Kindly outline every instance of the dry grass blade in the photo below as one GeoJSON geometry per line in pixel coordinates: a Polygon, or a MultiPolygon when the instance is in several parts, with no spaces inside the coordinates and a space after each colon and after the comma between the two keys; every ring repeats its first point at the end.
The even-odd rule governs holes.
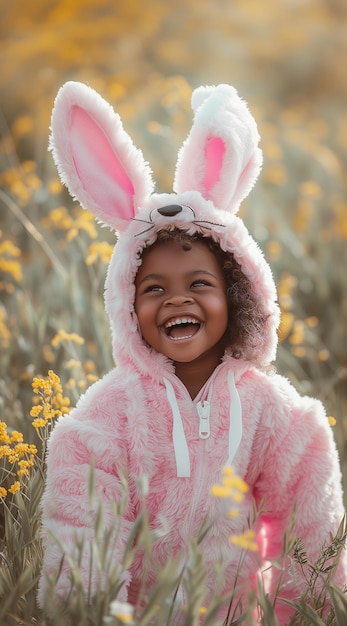
{"type": "Polygon", "coordinates": [[[330,585],[328,588],[331,599],[334,609],[336,624],[336,626],[346,626],[347,612],[347,596],[345,591],[344,593],[335,585],[330,585]]]}

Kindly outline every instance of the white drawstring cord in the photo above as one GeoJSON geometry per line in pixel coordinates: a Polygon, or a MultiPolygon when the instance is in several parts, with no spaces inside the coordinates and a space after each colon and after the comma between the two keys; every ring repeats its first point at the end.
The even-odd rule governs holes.
{"type": "Polygon", "coordinates": [[[183,426],[182,420],[173,387],[165,377],[164,380],[167,393],[167,397],[171,407],[173,415],[173,442],[175,454],[177,471],[177,477],[190,477],[190,464],[189,453],[183,426]]]}
{"type": "MultiPolygon", "coordinates": [[[[174,390],[172,385],[165,377],[164,380],[168,400],[170,404],[173,416],[173,443],[175,455],[177,471],[177,477],[190,477],[190,465],[189,452],[182,421],[174,390]]],[[[228,386],[230,398],[229,421],[229,433],[228,458],[225,465],[231,465],[240,444],[242,436],[242,409],[240,399],[235,384],[233,372],[229,369],[228,376],[228,386]]]]}
{"type": "Polygon", "coordinates": [[[242,409],[240,399],[235,385],[234,376],[232,370],[229,370],[228,375],[228,385],[230,397],[230,409],[229,440],[229,454],[227,462],[227,466],[231,465],[240,444],[242,436],[242,409]]]}

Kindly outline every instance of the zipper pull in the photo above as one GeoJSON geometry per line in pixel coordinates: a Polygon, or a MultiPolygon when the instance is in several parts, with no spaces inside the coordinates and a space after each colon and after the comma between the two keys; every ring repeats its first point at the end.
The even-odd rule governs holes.
{"type": "Polygon", "coordinates": [[[205,401],[197,403],[197,410],[200,418],[199,423],[199,437],[203,439],[207,439],[210,435],[210,403],[207,399],[205,401]]]}

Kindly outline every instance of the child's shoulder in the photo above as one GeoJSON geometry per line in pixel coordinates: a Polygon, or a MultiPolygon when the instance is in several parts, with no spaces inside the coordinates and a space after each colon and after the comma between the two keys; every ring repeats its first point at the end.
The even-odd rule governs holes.
{"type": "Polygon", "coordinates": [[[76,405],[69,414],[60,418],[56,426],[59,429],[61,422],[64,422],[66,428],[74,428],[74,424],[82,422],[86,425],[90,423],[95,425],[121,419],[121,416],[125,414],[131,392],[134,387],[127,379],[123,371],[115,367],[105,375],[90,386],[78,400],[76,405]]]}
{"type": "Polygon", "coordinates": [[[251,393],[253,397],[258,399],[258,402],[268,408],[273,407],[285,413],[291,412],[297,410],[305,412],[309,412],[313,410],[319,413],[324,413],[324,409],[321,401],[313,397],[301,394],[291,381],[283,375],[274,371],[266,372],[253,367],[246,370],[241,376],[239,380],[239,385],[247,393],[251,393]]]}

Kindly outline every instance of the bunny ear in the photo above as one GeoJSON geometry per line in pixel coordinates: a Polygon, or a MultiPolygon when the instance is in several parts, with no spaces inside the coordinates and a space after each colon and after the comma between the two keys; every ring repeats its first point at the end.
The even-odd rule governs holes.
{"type": "Polygon", "coordinates": [[[50,146],[63,183],[67,186],[72,196],[80,202],[83,207],[88,209],[102,222],[118,230],[123,230],[134,215],[138,207],[144,204],[153,191],[153,183],[150,170],[141,153],[133,144],[129,136],[124,130],[119,116],[105,100],[91,88],[78,82],[67,82],[58,93],[52,115],[52,132],[50,140],[50,146]]]}
{"type": "Polygon", "coordinates": [[[262,151],[258,148],[259,136],[256,124],[245,103],[231,86],[222,84],[216,87],[201,87],[193,92],[192,105],[195,115],[192,128],[178,155],[174,186],[174,190],[178,193],[186,191],[198,190],[205,199],[212,200],[217,208],[227,210],[233,213],[237,211],[242,200],[247,196],[258,177],[262,163],[262,151]]]}

